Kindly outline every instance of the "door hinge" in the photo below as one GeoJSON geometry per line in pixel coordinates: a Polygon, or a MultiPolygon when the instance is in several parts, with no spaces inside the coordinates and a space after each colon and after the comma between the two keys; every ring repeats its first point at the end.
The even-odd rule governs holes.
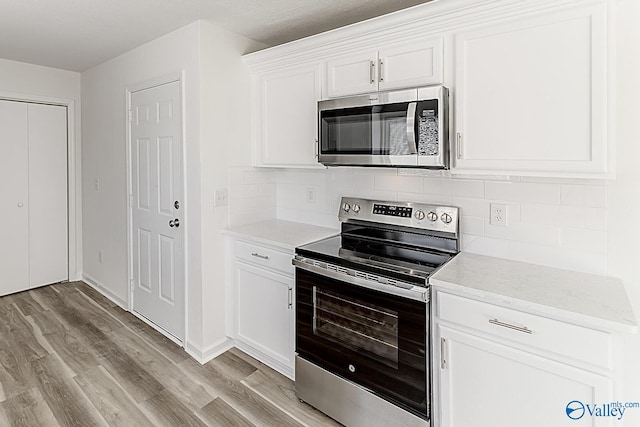
{"type": "Polygon", "coordinates": [[[441,353],[440,355],[441,357],[441,369],[445,370],[447,366],[446,357],[446,352],[445,354],[446,348],[446,340],[443,336],[440,343],[441,345],[440,349],[441,353]]]}
{"type": "Polygon", "coordinates": [[[132,288],[131,292],[133,293],[133,289],[134,283],[135,283],[133,278],[131,278],[130,280],[129,278],[129,283],[132,288]]]}
{"type": "Polygon", "coordinates": [[[132,111],[130,108],[128,111],[128,121],[131,122],[132,122],[132,111]]]}
{"type": "Polygon", "coordinates": [[[134,199],[133,195],[129,195],[129,206],[132,207],[134,206],[134,199]]]}

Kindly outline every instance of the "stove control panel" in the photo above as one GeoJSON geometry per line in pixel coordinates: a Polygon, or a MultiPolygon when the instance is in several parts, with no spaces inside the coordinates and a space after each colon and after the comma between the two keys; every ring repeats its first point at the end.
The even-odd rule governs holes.
{"type": "Polygon", "coordinates": [[[390,224],[418,228],[426,230],[438,231],[458,234],[459,227],[458,220],[460,211],[457,207],[408,202],[390,202],[347,197],[343,197],[340,204],[339,221],[359,220],[385,224],[390,224]]]}

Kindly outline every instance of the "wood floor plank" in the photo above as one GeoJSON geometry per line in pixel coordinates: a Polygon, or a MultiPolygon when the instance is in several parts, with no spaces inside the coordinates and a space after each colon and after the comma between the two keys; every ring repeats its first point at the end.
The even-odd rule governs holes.
{"type": "Polygon", "coordinates": [[[50,355],[32,362],[32,368],[37,381],[39,391],[56,419],[61,426],[103,426],[107,425],[105,421],[88,399],[71,378],[67,377],[54,356],[50,355]]]}
{"type": "Polygon", "coordinates": [[[239,427],[254,427],[255,425],[248,420],[230,405],[219,396],[196,413],[208,426],[217,427],[226,427],[230,426],[239,427]]]}
{"type": "Polygon", "coordinates": [[[36,300],[35,301],[29,292],[30,291],[26,291],[11,295],[15,304],[22,314],[25,316],[31,315],[35,312],[40,312],[45,310],[36,300]]]}
{"type": "Polygon", "coordinates": [[[154,424],[148,419],[138,407],[135,402],[102,367],[100,367],[87,371],[73,378],[110,426],[124,427],[133,426],[145,427],[146,426],[153,427],[154,424]]]}
{"type": "Polygon", "coordinates": [[[36,385],[30,362],[21,358],[10,348],[6,348],[0,345],[0,400],[3,401],[26,391],[32,388],[36,385]]]}
{"type": "Polygon", "coordinates": [[[136,401],[139,403],[155,395],[164,390],[164,387],[159,381],[132,358],[114,345],[114,349],[107,355],[100,358],[100,363],[136,401]]]}
{"type": "Polygon", "coordinates": [[[304,425],[315,425],[340,426],[340,424],[332,420],[322,413],[306,403],[300,402],[296,395],[293,382],[282,376],[282,381],[279,381],[267,375],[261,370],[258,370],[242,381],[243,384],[304,425]]]}
{"type": "Polygon", "coordinates": [[[67,330],[60,333],[51,333],[44,336],[46,340],[63,361],[74,373],[78,374],[96,368],[99,364],[98,356],[93,352],[89,346],[85,344],[82,338],[77,330],[67,330]]]}
{"type": "Polygon", "coordinates": [[[207,425],[201,420],[189,409],[184,405],[173,395],[167,390],[164,391],[146,400],[141,406],[146,410],[148,415],[154,420],[156,425],[161,426],[202,427],[207,425]]]}
{"type": "Polygon", "coordinates": [[[207,383],[212,388],[231,405],[244,416],[252,422],[258,425],[273,426],[300,426],[301,424],[296,421],[251,390],[245,386],[229,378],[209,363],[203,366],[193,360],[189,359],[180,363],[180,367],[187,373],[198,378],[207,383]]]}
{"type": "Polygon", "coordinates": [[[31,318],[36,327],[39,329],[42,335],[46,335],[52,333],[56,333],[63,334],[69,330],[50,310],[46,310],[41,312],[34,312],[26,318],[31,318]]]}
{"type": "Polygon", "coordinates": [[[93,303],[89,303],[87,299],[81,295],[77,290],[74,289],[65,294],[65,302],[76,310],[77,314],[87,322],[91,323],[102,332],[106,334],[111,333],[125,326],[120,322],[93,303]]]}
{"type": "Polygon", "coordinates": [[[174,363],[144,340],[137,334],[125,328],[112,334],[111,339],[120,349],[133,358],[139,363],[164,386],[180,399],[180,401],[195,412],[213,400],[214,396],[211,396],[201,383],[197,380],[185,375],[174,363]]]}
{"type": "Polygon", "coordinates": [[[209,362],[211,364],[224,372],[226,376],[235,380],[240,381],[246,378],[257,370],[257,368],[243,359],[230,352],[225,352],[209,362]]]}
{"type": "Polygon", "coordinates": [[[30,389],[1,403],[6,422],[4,425],[9,425],[13,427],[54,426],[60,426],[51,410],[46,403],[38,389],[30,389]]]}

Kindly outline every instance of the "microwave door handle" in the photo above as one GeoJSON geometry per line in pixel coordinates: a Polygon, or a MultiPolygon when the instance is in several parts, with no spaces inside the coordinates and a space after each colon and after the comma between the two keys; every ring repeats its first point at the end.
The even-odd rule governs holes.
{"type": "Polygon", "coordinates": [[[416,138],[415,127],[415,116],[417,104],[416,102],[412,102],[408,104],[406,122],[407,137],[408,147],[410,154],[417,154],[416,138]]]}

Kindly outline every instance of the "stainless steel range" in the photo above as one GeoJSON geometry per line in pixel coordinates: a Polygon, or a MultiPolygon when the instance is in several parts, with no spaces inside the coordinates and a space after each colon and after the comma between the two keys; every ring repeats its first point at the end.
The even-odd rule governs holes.
{"type": "Polygon", "coordinates": [[[297,248],[293,263],[296,267],[296,392],[298,397],[347,426],[428,426],[430,422],[430,295],[427,278],[459,252],[458,208],[406,202],[387,202],[343,197],[340,208],[341,234],[297,248]]]}

